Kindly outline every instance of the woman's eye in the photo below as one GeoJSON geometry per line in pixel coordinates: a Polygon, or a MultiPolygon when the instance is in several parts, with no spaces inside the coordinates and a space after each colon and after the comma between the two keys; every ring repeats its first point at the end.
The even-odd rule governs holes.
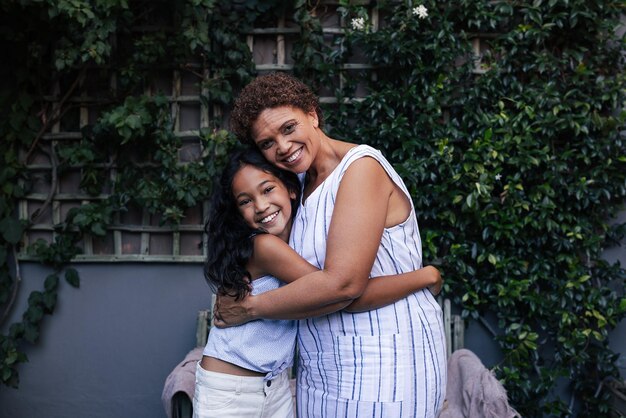
{"type": "Polygon", "coordinates": [[[266,192],[266,194],[272,191],[275,187],[276,186],[271,186],[267,187],[264,191],[265,194],[266,192]]]}
{"type": "Polygon", "coordinates": [[[262,150],[266,150],[272,147],[272,141],[265,141],[260,144],[260,149],[262,150]]]}
{"type": "Polygon", "coordinates": [[[285,127],[284,132],[286,134],[292,133],[295,129],[296,125],[294,122],[294,124],[290,124],[285,127]]]}

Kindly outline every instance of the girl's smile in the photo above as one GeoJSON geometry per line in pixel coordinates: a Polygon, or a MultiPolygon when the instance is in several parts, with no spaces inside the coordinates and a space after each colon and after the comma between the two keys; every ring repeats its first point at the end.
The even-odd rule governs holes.
{"type": "Polygon", "coordinates": [[[279,211],[277,211],[264,218],[259,220],[260,223],[265,224],[269,223],[275,219],[278,215],[279,211]]]}
{"type": "Polygon", "coordinates": [[[288,190],[282,181],[271,174],[251,165],[245,165],[234,175],[232,183],[232,191],[239,211],[247,224],[251,227],[257,229],[262,229],[273,235],[279,236],[284,241],[288,242],[291,226],[291,209],[292,199],[296,199],[296,193],[288,190]]]}

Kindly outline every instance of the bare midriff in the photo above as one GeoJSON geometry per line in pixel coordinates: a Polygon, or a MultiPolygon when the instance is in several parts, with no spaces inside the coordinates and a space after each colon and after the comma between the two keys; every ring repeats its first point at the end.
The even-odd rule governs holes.
{"type": "Polygon", "coordinates": [[[220,360],[219,359],[207,356],[203,356],[199,366],[208,371],[227,374],[239,376],[265,376],[265,373],[258,372],[243,368],[234,364],[220,360]]]}

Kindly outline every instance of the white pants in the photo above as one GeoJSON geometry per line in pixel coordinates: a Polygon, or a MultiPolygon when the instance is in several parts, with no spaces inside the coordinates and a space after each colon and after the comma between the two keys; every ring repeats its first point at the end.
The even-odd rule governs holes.
{"type": "Polygon", "coordinates": [[[193,404],[193,418],[294,418],[292,394],[290,388],[287,372],[286,370],[273,380],[265,382],[263,377],[256,377],[238,376],[208,371],[202,368],[198,362],[196,369],[196,380],[193,404]]]}

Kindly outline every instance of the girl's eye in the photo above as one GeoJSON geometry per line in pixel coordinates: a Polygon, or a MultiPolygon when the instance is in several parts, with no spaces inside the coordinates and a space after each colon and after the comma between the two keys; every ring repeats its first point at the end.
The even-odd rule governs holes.
{"type": "Polygon", "coordinates": [[[260,149],[262,150],[266,150],[270,148],[271,148],[272,144],[273,144],[272,141],[263,141],[259,146],[260,149]]]}
{"type": "Polygon", "coordinates": [[[271,186],[267,187],[264,191],[265,195],[266,194],[272,191],[275,187],[276,186],[271,186]]]}
{"type": "Polygon", "coordinates": [[[250,200],[248,199],[243,200],[239,201],[239,206],[244,206],[250,202],[250,200]]]}

